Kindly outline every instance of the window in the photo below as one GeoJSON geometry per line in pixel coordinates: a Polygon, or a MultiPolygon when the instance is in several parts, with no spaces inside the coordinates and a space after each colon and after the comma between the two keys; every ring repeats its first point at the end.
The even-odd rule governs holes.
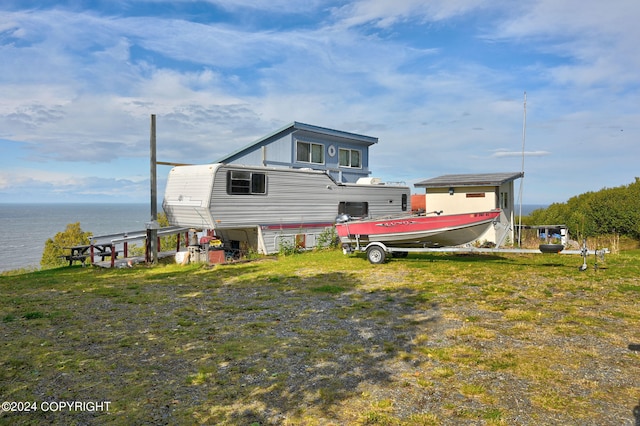
{"type": "Polygon", "coordinates": [[[363,218],[368,216],[368,202],[339,202],[339,209],[338,214],[346,214],[353,217],[358,218],[363,218]]]}
{"type": "Polygon", "coordinates": [[[500,208],[504,210],[509,209],[509,200],[508,193],[506,192],[501,192],[500,195],[500,208]]]}
{"type": "Polygon", "coordinates": [[[296,153],[296,158],[298,162],[312,163],[319,164],[324,164],[324,145],[320,144],[311,143],[298,141],[296,147],[297,155],[296,153]]]}
{"type": "Polygon", "coordinates": [[[344,149],[340,148],[339,151],[339,165],[344,167],[361,168],[361,152],[358,150],[344,149]]]}
{"type": "Polygon", "coordinates": [[[232,170],[227,173],[227,192],[232,195],[255,195],[266,194],[266,173],[261,173],[248,171],[232,170]]]}
{"type": "Polygon", "coordinates": [[[401,207],[402,211],[407,211],[408,205],[408,199],[407,194],[402,194],[402,196],[401,207]]]}

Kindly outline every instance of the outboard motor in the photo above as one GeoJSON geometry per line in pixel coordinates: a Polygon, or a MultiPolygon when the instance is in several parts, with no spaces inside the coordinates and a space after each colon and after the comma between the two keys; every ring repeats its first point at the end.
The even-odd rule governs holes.
{"type": "Polygon", "coordinates": [[[335,218],[336,223],[343,223],[347,222],[351,220],[351,216],[347,214],[340,214],[335,218]]]}

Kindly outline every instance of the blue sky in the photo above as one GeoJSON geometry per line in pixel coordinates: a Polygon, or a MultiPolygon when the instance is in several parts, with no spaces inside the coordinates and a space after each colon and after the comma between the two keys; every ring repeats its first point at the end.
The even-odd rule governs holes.
{"type": "MultiPolygon", "coordinates": [[[[416,181],[452,173],[519,172],[522,160],[524,97],[527,93],[523,201],[526,205],[562,202],[578,194],[631,183],[639,175],[640,141],[640,3],[636,0],[534,0],[522,3],[505,0],[384,0],[340,1],[320,0],[98,1],[46,1],[4,0],[0,6],[0,202],[149,202],[149,133],[151,113],[157,116],[158,161],[209,163],[294,121],[377,137],[380,141],[370,149],[372,176],[413,185],[416,181]]],[[[158,166],[159,193],[170,167],[158,166]]]]}

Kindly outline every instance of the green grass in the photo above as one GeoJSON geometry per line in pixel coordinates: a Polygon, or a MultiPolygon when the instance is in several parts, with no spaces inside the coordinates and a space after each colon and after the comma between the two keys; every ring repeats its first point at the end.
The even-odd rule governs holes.
{"type": "Polygon", "coordinates": [[[640,392],[640,355],[627,346],[640,343],[640,315],[637,300],[640,284],[640,251],[607,256],[605,269],[578,271],[582,258],[569,255],[481,255],[419,254],[373,266],[362,256],[348,257],[337,251],[321,251],[218,267],[165,265],[118,270],[72,267],[41,271],[20,271],[0,275],[0,396],[7,401],[111,401],[110,412],[62,412],[0,413],[0,424],[154,424],[392,424],[539,424],[550,418],[556,424],[607,424],[616,419],[632,423],[640,392]]]}

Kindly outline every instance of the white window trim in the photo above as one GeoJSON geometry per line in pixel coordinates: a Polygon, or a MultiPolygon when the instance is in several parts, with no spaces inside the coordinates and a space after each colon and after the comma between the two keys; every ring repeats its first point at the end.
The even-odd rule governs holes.
{"type": "Polygon", "coordinates": [[[363,157],[362,151],[358,149],[343,148],[339,148],[338,153],[338,166],[343,168],[358,169],[362,169],[363,157]],[[358,166],[344,165],[340,164],[340,151],[349,151],[349,163],[351,163],[351,152],[355,151],[359,153],[360,159],[360,165],[358,166]]]}
{"type": "Polygon", "coordinates": [[[326,165],[325,152],[325,145],[321,143],[308,142],[303,140],[296,140],[296,147],[295,158],[297,163],[313,164],[318,165],[326,165]],[[303,161],[298,159],[298,144],[302,143],[310,145],[309,156],[310,156],[309,161],[303,161]],[[311,162],[312,156],[312,152],[313,152],[312,148],[314,145],[322,147],[322,162],[311,162]]]}

